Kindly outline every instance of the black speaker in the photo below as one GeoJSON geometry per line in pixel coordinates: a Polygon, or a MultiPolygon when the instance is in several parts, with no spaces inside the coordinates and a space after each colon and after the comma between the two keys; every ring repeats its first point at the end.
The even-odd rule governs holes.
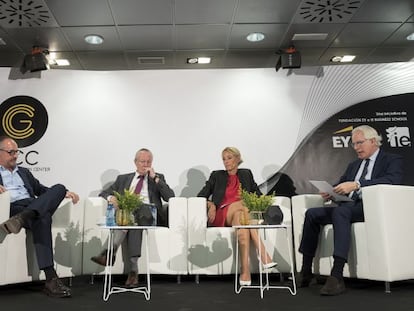
{"type": "Polygon", "coordinates": [[[134,218],[135,218],[135,222],[139,225],[146,226],[151,226],[153,222],[153,217],[151,211],[151,205],[147,204],[144,204],[141,206],[133,212],[134,218]]]}
{"type": "Polygon", "coordinates": [[[43,53],[37,53],[35,54],[29,54],[24,57],[24,59],[23,63],[21,67],[21,72],[24,73],[27,71],[34,72],[46,70],[50,69],[49,68],[48,61],[43,53]]]}
{"type": "Polygon", "coordinates": [[[281,54],[281,67],[285,69],[288,68],[300,68],[301,66],[301,57],[300,52],[296,51],[297,52],[289,53],[285,53],[281,54]]]}
{"type": "Polygon", "coordinates": [[[278,225],[282,223],[283,221],[284,216],[280,206],[276,205],[273,205],[268,207],[263,216],[264,220],[264,224],[273,225],[278,225]]]}

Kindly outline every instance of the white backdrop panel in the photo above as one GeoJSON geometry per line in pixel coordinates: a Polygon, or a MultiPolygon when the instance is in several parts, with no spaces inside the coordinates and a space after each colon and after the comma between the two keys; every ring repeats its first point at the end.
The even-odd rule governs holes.
{"type": "Polygon", "coordinates": [[[42,102],[48,111],[49,123],[47,132],[39,142],[23,149],[39,151],[37,167],[50,167],[48,172],[34,172],[46,185],[61,182],[84,197],[96,193],[110,180],[120,173],[130,172],[134,169],[133,158],[136,150],[142,147],[150,148],[154,154],[154,168],[166,175],[168,182],[178,195],[195,195],[212,169],[222,169],[221,150],[226,146],[235,146],[239,148],[245,161],[242,166],[251,168],[258,183],[263,181],[285,163],[294,150],[306,96],[314,76],[281,74],[269,69],[229,70],[134,71],[114,72],[59,71],[53,70],[42,72],[42,79],[7,80],[8,70],[1,69],[1,102],[12,96],[23,95],[31,96],[42,102]],[[188,179],[192,176],[193,185],[188,179]]]}
{"type": "Polygon", "coordinates": [[[220,151],[226,146],[236,146],[241,150],[244,162],[241,166],[251,168],[258,184],[274,173],[287,161],[303,138],[322,122],[338,111],[362,101],[389,95],[414,92],[414,63],[393,63],[395,64],[350,65],[315,68],[303,68],[292,72],[284,70],[277,72],[273,69],[193,70],[164,70],[95,72],[81,71],[51,70],[42,72],[41,79],[8,80],[9,68],[0,68],[0,103],[17,94],[35,97],[46,107],[49,117],[49,127],[41,140],[22,151],[35,150],[39,152],[35,175],[48,186],[60,181],[84,197],[97,194],[104,185],[115,178],[116,174],[129,172],[134,169],[133,158],[136,150],[145,146],[154,152],[154,169],[165,174],[168,182],[178,195],[193,196],[199,191],[211,170],[222,168],[220,151]]]}

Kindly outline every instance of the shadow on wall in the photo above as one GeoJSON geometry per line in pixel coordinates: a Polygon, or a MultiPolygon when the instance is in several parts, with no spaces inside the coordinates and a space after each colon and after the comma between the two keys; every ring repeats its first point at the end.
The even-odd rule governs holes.
{"type": "Polygon", "coordinates": [[[3,242],[7,235],[6,232],[5,232],[2,230],[0,230],[0,244],[3,243],[3,242]]]}
{"type": "Polygon", "coordinates": [[[228,239],[222,237],[220,233],[218,233],[214,241],[212,242],[211,249],[207,246],[198,244],[193,245],[189,248],[188,259],[189,262],[201,268],[210,267],[208,266],[218,265],[218,269],[220,270],[220,265],[228,258],[232,255],[232,250],[230,246],[231,241],[228,241],[228,239]]]}
{"type": "MultiPolygon", "coordinates": [[[[173,257],[169,260],[167,264],[170,269],[174,270],[174,267],[179,267],[178,269],[182,268],[183,269],[187,268],[185,267],[180,267],[180,263],[186,262],[187,261],[183,260],[187,255],[188,252],[187,247],[186,241],[181,241],[182,246],[179,254],[173,257]]],[[[180,233],[179,235],[184,237],[185,236],[186,236],[187,231],[187,227],[185,226],[181,226],[177,229],[180,233]]],[[[186,219],[182,219],[181,218],[180,223],[186,223],[186,219]]]]}
{"type": "Polygon", "coordinates": [[[262,170],[262,178],[263,180],[267,180],[273,176],[274,174],[280,170],[281,166],[274,164],[267,164],[269,165],[265,165],[262,170]]]}
{"type": "Polygon", "coordinates": [[[101,253],[106,247],[107,243],[107,239],[103,244],[101,240],[101,239],[95,236],[91,237],[90,241],[85,242],[86,240],[87,233],[85,231],[84,237],[85,241],[82,243],[83,247],[83,262],[84,270],[87,271],[94,271],[94,273],[98,273],[98,274],[104,271],[105,267],[97,264],[90,260],[91,257],[101,253]]]}
{"type": "Polygon", "coordinates": [[[101,176],[101,182],[102,188],[97,190],[94,190],[89,193],[89,196],[93,197],[97,197],[102,190],[105,189],[111,185],[116,179],[116,177],[121,173],[117,170],[113,169],[109,169],[105,171],[104,171],[101,176]]]}
{"type": "Polygon", "coordinates": [[[269,177],[265,182],[259,185],[259,188],[263,194],[270,194],[274,193],[278,196],[283,196],[291,198],[292,196],[296,195],[296,188],[293,181],[290,176],[284,173],[280,172],[276,172],[273,176],[269,177]]]}
{"type": "Polygon", "coordinates": [[[72,273],[76,275],[80,271],[74,271],[73,267],[81,267],[81,256],[78,255],[82,253],[82,237],[83,233],[80,229],[80,226],[79,222],[77,223],[70,222],[70,223],[63,233],[63,237],[61,232],[57,233],[55,240],[54,255],[55,262],[59,265],[66,267],[72,268],[72,273]]]}
{"type": "Polygon", "coordinates": [[[204,186],[207,179],[209,175],[210,171],[206,166],[197,166],[191,168],[188,170],[183,172],[180,177],[179,180],[180,185],[174,190],[177,196],[189,198],[190,197],[196,197],[199,192],[204,186]]]}
{"type": "Polygon", "coordinates": [[[30,230],[26,230],[26,234],[25,243],[26,249],[27,267],[28,275],[32,277],[33,280],[39,280],[40,278],[40,272],[41,272],[38,266],[36,254],[34,245],[32,232],[30,230]]]}
{"type": "Polygon", "coordinates": [[[81,267],[81,258],[80,254],[82,254],[82,239],[83,233],[79,222],[75,223],[70,221],[71,209],[71,204],[66,204],[57,209],[53,216],[52,228],[59,231],[56,235],[54,243],[54,257],[56,264],[65,267],[72,268],[71,272],[76,275],[80,273],[80,271],[73,271],[74,267],[81,267]]]}

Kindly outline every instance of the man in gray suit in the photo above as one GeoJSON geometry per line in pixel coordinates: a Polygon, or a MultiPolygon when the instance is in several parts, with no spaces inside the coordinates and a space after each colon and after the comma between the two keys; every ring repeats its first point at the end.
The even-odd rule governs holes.
{"type": "MultiPolygon", "coordinates": [[[[155,205],[157,209],[157,225],[168,226],[168,214],[167,210],[163,208],[162,199],[166,202],[172,197],[174,197],[174,192],[167,184],[163,175],[155,172],[152,166],[153,156],[150,150],[143,148],[136,152],[134,162],[136,166],[136,172],[120,175],[116,179],[112,185],[102,191],[99,195],[104,198],[110,203],[117,207],[117,202],[113,192],[122,192],[126,189],[136,192],[138,185],[140,195],[144,198],[144,203],[150,203],[155,205]],[[142,178],[142,182],[138,181],[142,178]]],[[[141,255],[142,230],[116,230],[114,236],[114,254],[126,237],[127,241],[128,253],[130,260],[130,270],[125,285],[127,287],[134,287],[138,285],[138,259],[141,255]]],[[[105,266],[107,250],[105,249],[97,256],[92,257],[91,260],[98,264],[105,266]]],[[[113,257],[111,263],[114,264],[115,258],[113,257]]]]}

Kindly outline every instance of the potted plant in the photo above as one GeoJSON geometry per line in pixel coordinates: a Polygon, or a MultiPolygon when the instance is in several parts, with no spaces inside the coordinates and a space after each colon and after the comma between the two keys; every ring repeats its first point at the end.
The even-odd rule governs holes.
{"type": "Polygon", "coordinates": [[[261,224],[263,221],[263,215],[269,206],[271,206],[273,202],[274,194],[268,195],[259,195],[255,193],[251,193],[247,191],[242,189],[241,192],[241,198],[244,205],[249,209],[250,219],[249,224],[261,224]]]}
{"type": "Polygon", "coordinates": [[[123,193],[121,193],[114,191],[114,195],[117,199],[117,203],[116,220],[117,225],[122,226],[132,225],[134,222],[134,218],[133,213],[142,206],[143,202],[142,196],[131,191],[127,189],[124,189],[123,193]]]}

